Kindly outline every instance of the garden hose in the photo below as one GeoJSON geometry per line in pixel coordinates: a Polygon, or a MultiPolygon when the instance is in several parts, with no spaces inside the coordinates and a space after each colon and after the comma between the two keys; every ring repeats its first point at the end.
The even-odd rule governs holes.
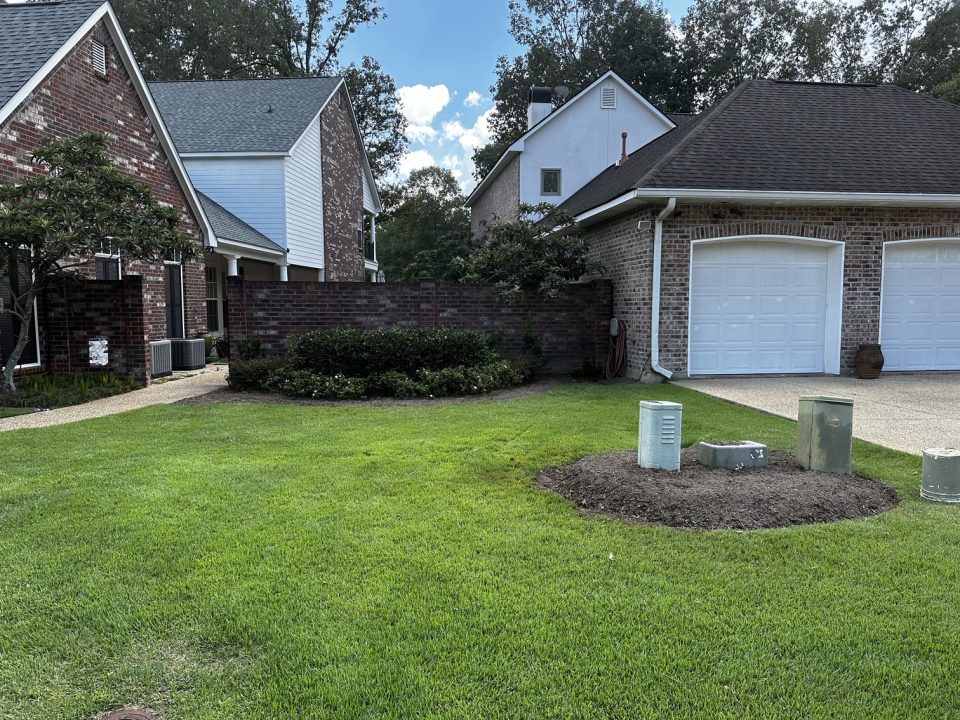
{"type": "Polygon", "coordinates": [[[605,376],[609,380],[617,377],[623,372],[626,356],[626,341],[625,324],[621,319],[616,319],[610,323],[613,331],[615,322],[616,332],[610,332],[609,350],[605,376]]]}

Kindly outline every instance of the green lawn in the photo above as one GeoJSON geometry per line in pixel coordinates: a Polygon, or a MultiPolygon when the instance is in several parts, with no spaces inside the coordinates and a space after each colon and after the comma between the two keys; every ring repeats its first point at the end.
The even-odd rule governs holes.
{"type": "Polygon", "coordinates": [[[864,520],[775,531],[698,533],[584,518],[560,497],[535,489],[531,480],[538,467],[635,444],[638,400],[644,397],[684,402],[684,441],[751,438],[784,449],[794,445],[795,425],[673,387],[571,385],[524,401],[409,408],[337,408],[249,405],[165,406],[59,428],[0,435],[0,718],[79,719],[127,702],[153,705],[169,720],[223,720],[229,718],[947,718],[960,709],[960,516],[957,508],[924,503],[918,497],[920,459],[860,443],[855,446],[856,469],[896,486],[903,504],[892,512],[864,520]]]}

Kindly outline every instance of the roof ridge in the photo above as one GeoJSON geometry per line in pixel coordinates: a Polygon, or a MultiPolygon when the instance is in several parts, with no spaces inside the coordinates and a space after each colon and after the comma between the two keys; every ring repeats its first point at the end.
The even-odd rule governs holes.
{"type": "Polygon", "coordinates": [[[756,81],[749,79],[744,81],[728,94],[718,103],[699,115],[699,120],[692,121],[687,125],[694,124],[696,125],[683,137],[659,160],[651,166],[649,170],[639,177],[634,184],[634,188],[639,187],[644,180],[651,178],[676,158],[680,151],[691,143],[694,138],[700,135],[705,128],[751,85],[756,81]]]}
{"type": "Polygon", "coordinates": [[[288,81],[321,80],[340,80],[345,79],[345,75],[325,75],[321,76],[306,76],[300,77],[282,76],[262,78],[233,78],[209,79],[156,80],[148,82],[151,85],[158,85],[214,83],[247,82],[288,81]]]}

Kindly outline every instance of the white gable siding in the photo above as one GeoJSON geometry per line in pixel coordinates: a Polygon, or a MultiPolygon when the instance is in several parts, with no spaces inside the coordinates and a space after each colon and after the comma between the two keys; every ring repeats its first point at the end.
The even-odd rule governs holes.
{"type": "Polygon", "coordinates": [[[366,172],[363,175],[363,208],[370,213],[376,213],[376,209],[374,201],[374,197],[366,172]]]}
{"type": "Polygon", "coordinates": [[[194,187],[208,196],[241,219],[283,247],[287,246],[284,212],[284,177],[283,158],[184,158],[184,162],[194,187]]]}
{"type": "Polygon", "coordinates": [[[536,204],[542,202],[561,203],[602,171],[619,160],[621,153],[621,132],[628,132],[628,154],[671,129],[658,115],[638,99],[616,80],[607,79],[576,99],[574,103],[525,141],[520,159],[520,199],[522,203],[536,204]],[[540,170],[561,168],[561,195],[540,195],[540,170]],[[601,105],[604,89],[616,89],[615,109],[602,109],[601,105]]]}
{"type": "Polygon", "coordinates": [[[323,208],[320,127],[319,118],[313,121],[295,146],[291,155],[285,159],[285,174],[287,211],[286,216],[287,241],[289,250],[288,263],[297,265],[316,268],[324,267],[323,208]]]}

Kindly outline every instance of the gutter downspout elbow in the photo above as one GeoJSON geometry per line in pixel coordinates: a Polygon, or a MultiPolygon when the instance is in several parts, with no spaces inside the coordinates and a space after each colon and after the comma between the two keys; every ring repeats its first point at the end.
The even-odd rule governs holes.
{"type": "Polygon", "coordinates": [[[654,226],[654,240],[652,282],[651,337],[651,367],[656,372],[669,380],[674,374],[659,364],[659,338],[661,287],[662,247],[663,221],[674,213],[677,202],[677,197],[670,197],[665,207],[656,218],[654,226]]]}

